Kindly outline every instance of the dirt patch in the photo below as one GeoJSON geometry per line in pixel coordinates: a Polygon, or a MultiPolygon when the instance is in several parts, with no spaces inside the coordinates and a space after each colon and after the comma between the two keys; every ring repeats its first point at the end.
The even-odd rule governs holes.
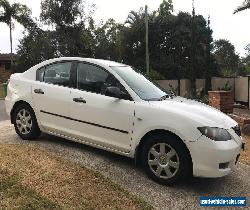
{"type": "MultiPolygon", "coordinates": [[[[101,175],[71,162],[64,160],[57,156],[52,155],[45,151],[28,146],[20,145],[2,145],[0,147],[0,170],[6,171],[10,179],[14,176],[18,178],[16,182],[20,186],[27,187],[41,198],[46,199],[43,204],[50,202],[57,207],[63,209],[152,209],[149,205],[140,199],[132,195],[101,175]]],[[[0,206],[4,204],[8,198],[6,198],[4,193],[0,202],[0,206]]]]}

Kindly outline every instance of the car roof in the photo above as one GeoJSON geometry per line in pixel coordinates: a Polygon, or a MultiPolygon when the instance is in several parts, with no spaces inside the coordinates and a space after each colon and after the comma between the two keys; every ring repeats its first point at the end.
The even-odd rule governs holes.
{"type": "Polygon", "coordinates": [[[110,67],[119,66],[127,66],[127,65],[113,61],[101,59],[93,59],[89,58],[88,60],[92,61],[93,62],[94,61],[104,65],[106,65],[110,67]]]}
{"type": "Polygon", "coordinates": [[[60,61],[76,61],[74,60],[88,62],[103,66],[111,67],[118,66],[127,66],[127,65],[120,63],[108,60],[100,59],[90,58],[74,57],[62,57],[58,58],[52,59],[42,62],[43,66],[44,65],[55,62],[60,61]]]}
{"type": "Polygon", "coordinates": [[[91,58],[73,57],[58,57],[60,58],[56,58],[44,61],[32,67],[23,73],[23,77],[24,75],[27,79],[28,78],[32,79],[36,73],[36,70],[44,66],[52,64],[56,62],[65,61],[81,61],[90,63],[95,64],[102,67],[106,68],[111,67],[124,67],[129,66],[124,64],[108,60],[98,59],[91,58]]]}

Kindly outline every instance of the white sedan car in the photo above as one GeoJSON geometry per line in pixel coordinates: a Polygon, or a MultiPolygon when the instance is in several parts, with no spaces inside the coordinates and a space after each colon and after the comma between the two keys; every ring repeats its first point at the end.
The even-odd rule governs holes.
{"type": "Polygon", "coordinates": [[[6,108],[17,133],[22,139],[29,140],[39,137],[41,131],[47,133],[130,157],[140,162],[148,175],[157,182],[165,184],[173,184],[185,179],[189,175],[201,177],[221,177],[230,173],[238,160],[242,146],[242,142],[240,130],[236,122],[226,115],[217,110],[199,102],[173,96],[159,88],[130,66],[114,62],[103,60],[70,57],[49,60],[39,64],[22,73],[13,74],[9,81],[6,101],[6,108]]]}

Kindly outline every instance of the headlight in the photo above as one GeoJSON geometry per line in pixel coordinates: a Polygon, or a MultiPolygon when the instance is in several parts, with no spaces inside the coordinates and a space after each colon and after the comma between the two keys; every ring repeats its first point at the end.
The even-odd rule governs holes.
{"type": "Polygon", "coordinates": [[[215,141],[226,141],[232,139],[232,138],[228,131],[224,129],[220,128],[212,127],[199,127],[198,130],[205,136],[215,141]]]}

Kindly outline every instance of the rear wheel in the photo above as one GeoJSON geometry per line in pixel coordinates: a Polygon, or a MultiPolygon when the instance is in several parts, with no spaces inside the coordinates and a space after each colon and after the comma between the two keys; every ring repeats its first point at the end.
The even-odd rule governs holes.
{"type": "Polygon", "coordinates": [[[22,105],[17,106],[14,112],[14,117],[13,115],[15,129],[17,134],[23,139],[26,140],[33,140],[40,136],[40,131],[39,126],[38,126],[36,117],[34,113],[34,112],[29,105],[25,104],[20,104],[22,105]]]}
{"type": "Polygon", "coordinates": [[[170,185],[175,184],[185,179],[190,173],[190,167],[191,167],[189,155],[186,148],[180,140],[176,136],[172,135],[161,134],[157,134],[149,137],[142,146],[141,155],[142,163],[145,170],[149,177],[159,183],[164,184],[170,185]]]}

